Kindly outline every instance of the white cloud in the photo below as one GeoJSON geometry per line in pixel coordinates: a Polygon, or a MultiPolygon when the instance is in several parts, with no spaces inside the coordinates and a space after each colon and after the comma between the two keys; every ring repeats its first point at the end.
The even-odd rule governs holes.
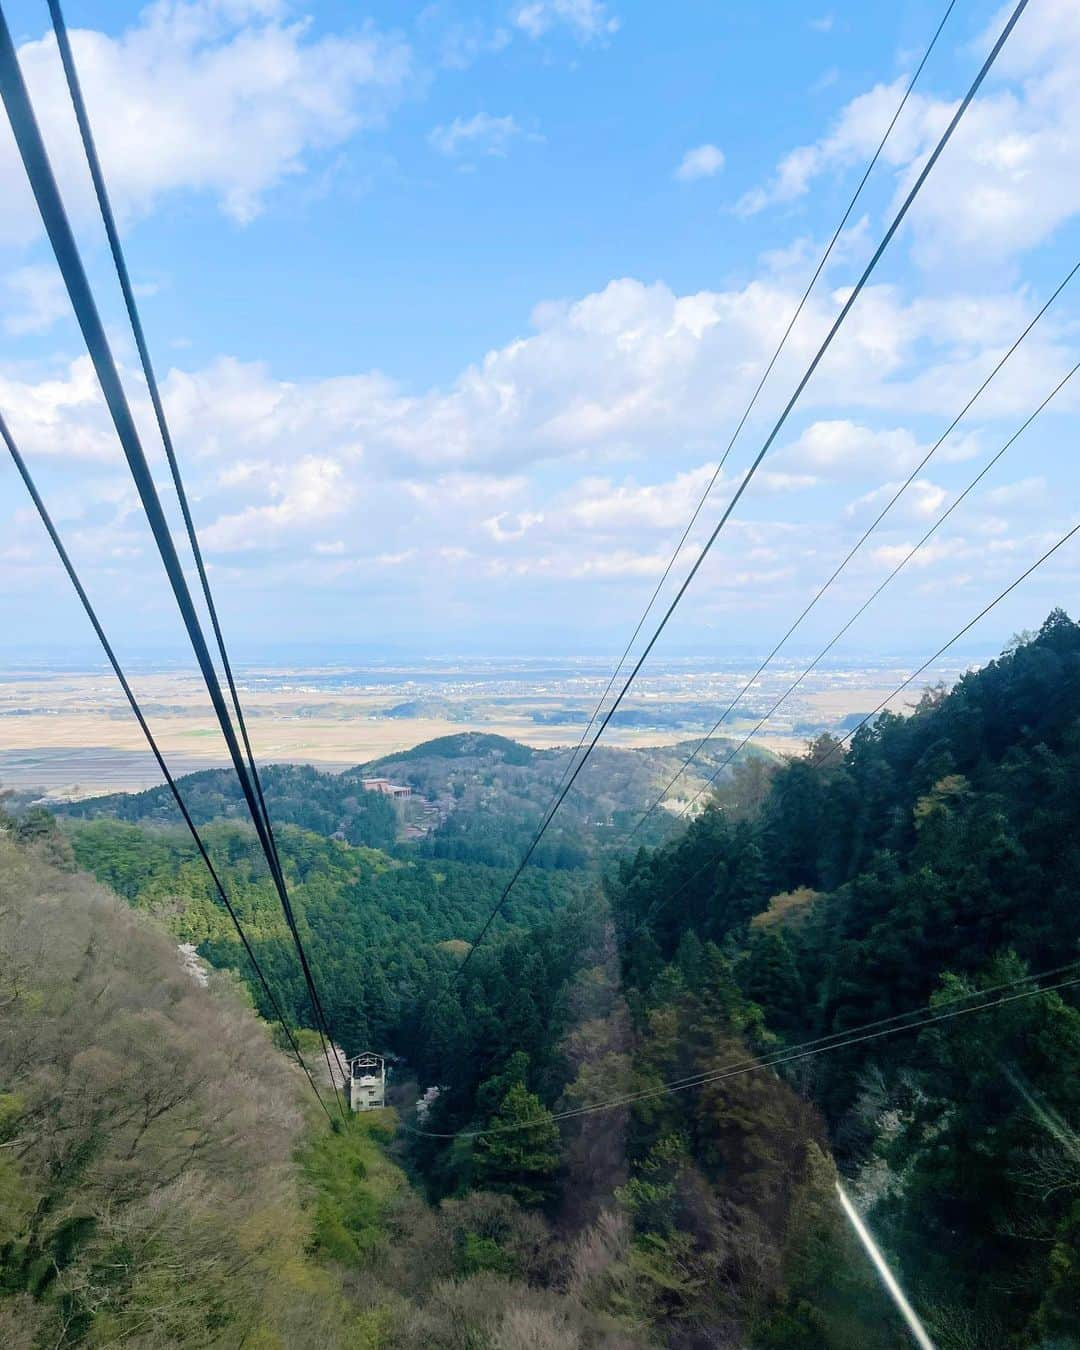
{"type": "MultiPolygon", "coordinates": [[[[606,532],[646,528],[668,530],[685,525],[712,477],[716,465],[703,465],[659,484],[639,485],[632,480],[616,485],[607,479],[590,478],[575,487],[566,512],[568,519],[590,530],[606,532]]],[[[722,493],[726,481],[719,479],[715,490],[722,493]]]]}
{"type": "Polygon", "coordinates": [[[517,7],[513,17],[514,24],[531,38],[540,38],[552,29],[561,26],[568,28],[579,42],[586,43],[614,35],[619,27],[619,20],[609,12],[609,6],[600,0],[529,0],[517,7]]]}
{"type": "MultiPolygon", "coordinates": [[[[224,358],[195,371],[169,370],[162,385],[176,441],[189,461],[211,461],[222,488],[267,476],[267,466],[292,463],[298,449],[399,481],[403,495],[444,494],[490,516],[509,507],[527,466],[588,457],[594,472],[605,461],[680,457],[678,466],[714,464],[798,300],[794,290],[773,282],[679,296],[665,286],[623,279],[577,301],[537,307],[534,331],[489,352],[447,384],[413,395],[380,372],[298,381],[274,379],[261,365],[224,358]]],[[[772,482],[777,489],[810,485],[790,478],[873,471],[885,479],[914,464],[921,443],[904,428],[872,429],[836,408],[953,415],[1031,314],[1033,300],[1022,291],[998,296],[945,295],[904,304],[892,287],[868,287],[799,405],[817,419],[793,443],[770,454],[765,470],[789,476],[772,482]]],[[[114,442],[88,359],[39,381],[0,374],[0,404],[28,449],[114,458],[114,442]]],[[[977,406],[981,418],[1027,412],[1071,362],[1051,326],[1033,333],[977,406]]],[[[837,298],[810,301],[768,386],[779,394],[800,374],[835,311],[837,298]]],[[[144,391],[127,372],[136,417],[153,429],[144,391]]],[[[1063,392],[1056,407],[1076,407],[1080,390],[1063,392]]],[[[750,449],[750,429],[739,444],[750,449]]]]}
{"type": "MultiPolygon", "coordinates": [[[[905,490],[904,494],[890,513],[890,520],[929,520],[936,516],[944,506],[950,494],[947,489],[926,479],[915,479],[905,490]]],[[[866,518],[867,524],[902,486],[902,480],[887,482],[858,498],[845,509],[847,517],[866,518]]]]}
{"type": "MultiPolygon", "coordinates": [[[[409,47],[367,25],[350,37],[314,37],[306,20],[287,21],[279,4],[249,0],[182,1],[148,6],[133,27],[116,37],[95,30],[73,29],[71,38],[110,191],[121,216],[147,213],[166,195],[181,189],[211,193],[230,217],[244,223],[259,213],[265,194],[286,177],[302,172],[314,154],[341,144],[360,129],[378,124],[403,90],[411,72],[409,47]]],[[[92,210],[91,191],[53,36],[22,44],[19,56],[64,194],[79,214],[92,210]]],[[[0,238],[21,244],[38,234],[38,220],[6,118],[0,131],[0,178],[12,187],[0,223],[0,238]]]]}
{"type": "Polygon", "coordinates": [[[480,112],[468,119],[456,118],[450,123],[434,127],[427,138],[435,150],[448,157],[456,157],[465,154],[505,157],[513,140],[521,134],[521,129],[512,116],[493,116],[480,112]]]}
{"type": "Polygon", "coordinates": [[[818,94],[833,86],[838,81],[840,72],[838,68],[834,66],[827,69],[815,80],[810,84],[809,89],[812,94],[818,94]]]}
{"type": "MultiPolygon", "coordinates": [[[[165,373],[163,391],[207,553],[237,586],[257,588],[252,561],[280,570],[281,584],[300,593],[304,584],[361,588],[374,568],[404,594],[426,577],[422,604],[453,583],[562,584],[589,577],[631,590],[659,577],[797,300],[796,291],[776,281],[677,296],[666,287],[625,279],[575,301],[538,306],[533,330],[487,353],[446,383],[414,393],[380,372],[284,381],[261,366],[224,358],[200,369],[165,373]]],[[[898,415],[953,414],[1032,311],[1025,291],[994,296],[946,295],[906,302],[893,287],[868,288],[843,339],[807,390],[801,410],[810,423],[764,463],[697,588],[706,598],[744,573],[750,605],[798,597],[800,579],[823,580],[834,564],[832,542],[849,538],[848,502],[868,488],[903,478],[936,428],[904,429],[898,415]]],[[[51,474],[79,484],[55,501],[59,518],[78,522],[80,547],[104,566],[112,547],[139,547],[131,488],[117,492],[119,452],[86,358],[43,379],[0,370],[0,403],[27,452],[101,459],[51,474]]],[[[998,403],[980,410],[980,435],[1000,444],[993,417],[1027,412],[1065,358],[1051,328],[1003,383],[998,403]]],[[[774,408],[801,371],[835,309],[836,296],[811,302],[768,391],[774,408]]],[[[711,507],[725,503],[768,424],[765,410],[733,452],[711,507]]],[[[135,372],[123,371],[136,418],[153,448],[153,414],[135,372]]],[[[900,520],[923,523],[940,488],[920,483],[900,520]]],[[[696,527],[687,548],[699,547],[716,515],[710,507],[696,527]]],[[[873,510],[868,496],[852,515],[873,510]]]]}
{"type": "Polygon", "coordinates": [[[483,525],[490,537],[498,543],[521,540],[531,528],[544,522],[544,515],[540,512],[523,512],[517,513],[503,512],[484,520],[483,525]]]}
{"type": "Polygon", "coordinates": [[[34,550],[22,545],[14,545],[0,549],[0,562],[7,564],[21,565],[33,562],[35,558],[34,550]]]}
{"type": "Polygon", "coordinates": [[[293,527],[320,524],[345,512],[353,493],[340,464],[326,457],[307,456],[288,468],[269,484],[270,495],[277,499],[271,505],[249,506],[238,513],[222,516],[202,532],[202,538],[208,549],[226,552],[267,548],[276,544],[280,533],[293,527]]]}
{"type": "Polygon", "coordinates": [[[439,64],[446,69],[465,70],[485,56],[498,53],[506,48],[512,39],[511,31],[500,24],[492,26],[477,18],[462,18],[456,14],[452,5],[434,0],[421,11],[417,18],[417,26],[422,36],[432,41],[437,47],[439,64]]]}
{"type": "Polygon", "coordinates": [[[958,432],[951,433],[937,452],[938,459],[944,463],[965,462],[977,456],[983,448],[982,437],[976,432],[958,432]]]}
{"type": "Polygon", "coordinates": [[[980,502],[994,511],[1005,509],[1012,511],[1027,509],[1042,509],[1048,505],[1049,499],[1046,479],[1042,476],[1031,476],[1015,482],[990,489],[982,494],[980,502]]]}
{"type": "MultiPolygon", "coordinates": [[[[966,541],[960,537],[946,539],[935,539],[922,546],[910,559],[906,566],[925,569],[937,563],[963,556],[967,548],[966,541]]],[[[871,557],[879,566],[890,570],[906,560],[918,540],[913,540],[882,545],[872,550],[871,557]]]]}
{"type": "MultiPolygon", "coordinates": [[[[903,76],[890,84],[880,84],[851,100],[841,112],[830,131],[818,141],[792,150],[781,159],[770,182],[744,195],[737,210],[749,216],[772,204],[788,203],[807,194],[815,178],[828,170],[843,169],[870,158],[904,94],[907,82],[903,76]]],[[[913,93],[883,152],[884,161],[895,166],[906,165],[930,146],[932,140],[941,134],[953,107],[913,93]]]]}
{"type": "Polygon", "coordinates": [[[406,480],[402,485],[411,498],[425,507],[436,510],[452,508],[456,510],[487,509],[505,504],[507,500],[519,495],[527,489],[529,480],[523,475],[502,476],[480,473],[448,473],[431,480],[406,480]]]}
{"type": "MultiPolygon", "coordinates": [[[[788,244],[778,248],[763,251],[759,259],[766,269],[778,278],[787,278],[802,286],[813,271],[826,249],[825,239],[815,239],[808,236],[798,236],[788,244]]],[[[871,223],[868,215],[864,213],[853,223],[844,228],[832,245],[824,271],[826,280],[839,265],[857,261],[864,262],[877,241],[871,238],[871,223]]]]}
{"type": "Polygon", "coordinates": [[[833,476],[870,473],[882,470],[901,470],[912,467],[921,457],[923,450],[914,436],[904,428],[876,431],[847,419],[815,421],[791,444],[777,456],[781,462],[809,469],[818,474],[833,476]]]}
{"type": "Polygon", "coordinates": [[[802,491],[817,486],[821,480],[814,474],[801,474],[763,469],[758,471],[754,481],[760,490],[771,492],[787,492],[802,491]]]}
{"type": "Polygon", "coordinates": [[[60,319],[70,314],[70,307],[59,271],[54,265],[27,265],[14,270],[3,279],[10,298],[3,322],[5,332],[17,336],[45,333],[60,319]]]}
{"type": "Polygon", "coordinates": [[[274,467],[268,460],[240,460],[233,464],[224,466],[217,475],[217,480],[221,487],[229,488],[241,486],[257,478],[265,476],[274,467]]]}
{"type": "MultiPolygon", "coordinates": [[[[994,82],[972,103],[911,211],[916,257],[928,265],[955,258],[1001,259],[1040,244],[1080,211],[1080,177],[1075,168],[1080,151],[1080,82],[1074,77],[1080,57],[1080,12],[1073,0],[1050,0],[1022,17],[995,67],[994,82]]],[[[737,209],[750,215],[772,204],[790,202],[806,194],[816,176],[860,164],[870,157],[901,98],[906,77],[889,84],[880,84],[850,101],[823,138],[789,152],[780,162],[771,181],[743,196],[737,209]]],[[[887,143],[882,158],[895,174],[896,204],[907,191],[956,107],[955,101],[914,92],[887,143]]],[[[999,12],[974,47],[980,61],[1000,31],[1007,11],[999,12]]]]}
{"type": "MultiPolygon", "coordinates": [[[[563,498],[558,517],[563,522],[592,534],[638,533],[644,530],[662,531],[672,538],[683,528],[697,507],[716,470],[716,463],[707,463],[653,484],[641,484],[631,477],[618,484],[607,478],[589,477],[576,484],[563,498]]],[[[815,485],[818,480],[814,476],[772,472],[762,469],[755,478],[756,491],[767,494],[799,491],[815,485]]],[[[718,502],[726,500],[734,486],[734,480],[721,473],[711,488],[710,496],[718,502]]]]}
{"type": "Polygon", "coordinates": [[[569,579],[587,579],[610,580],[633,578],[655,580],[663,571],[668,559],[662,552],[642,553],[622,548],[607,551],[587,553],[563,550],[542,556],[525,564],[518,564],[521,571],[527,569],[537,574],[569,579]]]}
{"type": "Polygon", "coordinates": [[[8,422],[14,439],[24,452],[114,463],[120,460],[121,452],[105,408],[89,355],[71,363],[64,375],[35,381],[0,374],[0,408],[8,422]]]}
{"type": "Polygon", "coordinates": [[[687,182],[714,176],[723,168],[725,161],[724,153],[715,144],[707,143],[686,151],[675,173],[675,177],[680,181],[687,182]]]}

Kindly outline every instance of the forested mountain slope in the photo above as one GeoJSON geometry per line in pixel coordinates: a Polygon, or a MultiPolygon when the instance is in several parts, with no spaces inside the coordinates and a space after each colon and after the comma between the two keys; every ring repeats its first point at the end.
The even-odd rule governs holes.
{"type": "MultiPolygon", "coordinates": [[[[311,766],[270,764],[260,772],[272,819],[356,844],[388,849],[394,844],[404,820],[416,818],[415,806],[430,802],[437,808],[432,832],[415,847],[422,855],[510,868],[516,863],[548,806],[568,763],[570,750],[536,750],[501,736],[469,732],[440,738],[337,774],[320,771],[311,766]],[[404,814],[382,795],[363,791],[362,778],[383,775],[412,787],[418,798],[404,814]]],[[[623,848],[630,829],[649,800],[678,768],[692,743],[634,749],[598,747],[533,860],[539,867],[572,868],[584,867],[623,848]]],[[[180,823],[170,791],[164,786],[137,793],[116,793],[55,807],[62,815],[78,820],[108,816],[135,823],[180,823]]],[[[247,818],[247,809],[232,770],[210,769],[181,777],[179,784],[196,822],[247,818]]],[[[694,792],[729,753],[733,744],[719,739],[702,756],[698,772],[687,776],[685,790],[694,792]]],[[[641,837],[654,843],[668,836],[672,822],[661,811],[651,819],[641,837]]],[[[756,749],[740,751],[736,762],[773,759],[756,749]]]]}
{"type": "MultiPolygon", "coordinates": [[[[410,1050],[426,1079],[446,1085],[431,1117],[433,1130],[482,1129],[485,1120],[530,1118],[508,1082],[533,1095],[532,1113],[643,1093],[643,1100],[563,1125],[563,1171],[547,1175],[552,1201],[581,1221],[614,1214],[636,1260],[638,1308],[676,1346],[723,1324],[761,1345],[873,1344],[871,1331],[838,1315],[852,1303],[834,1295],[819,1269],[802,1285],[789,1247],[791,1187],[809,1173],[814,1142],[835,1148],[942,1347],[1080,1345],[1080,1172],[1080,1023],[1075,988],[926,1029],[843,1048],[780,1071],[798,1094],[786,1095],[774,1074],[747,1075],[654,1099],[658,1086],[742,1062],[748,1049],[772,1050],[1076,961],[1080,927],[1075,891],[1080,849],[1080,627],[1058,612],[1038,632],[953,689],[928,691],[910,717],[888,716],[859,733],[847,754],[825,739],[775,773],[762,803],[736,779],[678,841],[625,863],[586,913],[557,915],[543,931],[477,955],[464,982],[448,981],[410,1050]],[[752,1276],[729,1265],[732,1250],[761,1259],[752,1276]],[[725,1221],[701,1219],[710,1202],[721,1206],[725,1221]]],[[[437,1193],[468,1184],[484,1148],[421,1139],[415,1154],[437,1193]]]]}
{"type": "MultiPolygon", "coordinates": [[[[886,1315],[829,1198],[830,1170],[817,1126],[788,1088],[767,1084],[761,1107],[782,1114],[787,1147],[767,1164],[777,1236],[751,1214],[751,1192],[723,1201],[689,1162],[679,1135],[664,1131],[647,1180],[630,1182],[621,1201],[582,1182],[580,1141],[572,1138],[562,1160],[558,1132],[542,1121],[501,1144],[465,1145],[458,1163],[469,1175],[432,1206],[385,1156],[393,1113],[377,1113],[331,1133],[290,1063],[274,1047],[228,977],[214,973],[208,990],[193,981],[158,925],[72,870],[64,839],[33,821],[0,834],[0,1336],[5,1344],[37,1350],[73,1345],[319,1347],[456,1350],[625,1350],[663,1343],[690,1345],[711,1321],[710,1344],[727,1344],[746,1319],[766,1315],[778,1289],[804,1288],[831,1308],[842,1346],[897,1344],[872,1324],[886,1315]],[[696,1214],[697,1233],[638,1241],[629,1214],[696,1214]],[[558,1196],[564,1190],[585,1202],[576,1214],[558,1196]]],[[[570,905],[538,937],[546,957],[568,936],[585,945],[565,952],[563,990],[550,1026],[574,1029],[585,1045],[605,994],[602,976],[580,964],[603,957],[604,925],[594,908],[570,905]]],[[[520,1050],[478,1096],[503,1118],[514,1111],[531,1120],[540,1103],[523,1085],[529,1064],[520,1050]]],[[[515,967],[521,943],[494,943],[487,971],[515,967]]],[[[429,1003],[427,1027],[414,1029],[436,1058],[440,1009],[429,1003]]],[[[549,1066],[578,1052],[553,1044],[549,1066]]],[[[508,1023],[502,1036],[520,1040],[525,1028],[508,1023]]],[[[553,1010],[532,1009],[534,1028],[553,1010]]],[[[745,1184],[762,1168],[741,1167],[745,1184]]],[[[729,1027],[718,1003],[712,1019],[729,1027]]]]}
{"type": "MultiPolygon", "coordinates": [[[[272,764],[260,769],[260,779],[274,824],[292,824],[329,837],[340,830],[349,843],[377,847],[392,845],[397,834],[398,819],[391,801],[381,795],[365,792],[356,779],[321,771],[309,765],[272,764]]],[[[136,793],[113,793],[62,805],[60,814],[76,819],[114,818],[134,823],[180,824],[179,815],[170,790],[164,785],[136,793]]],[[[181,777],[178,782],[193,819],[199,826],[213,820],[249,820],[246,804],[232,768],[201,770],[181,777]]]]}
{"type": "Polygon", "coordinates": [[[174,943],[84,876],[56,870],[33,851],[0,836],[0,1343],[13,1347],[122,1343],[143,1346],[254,1344],[340,1345],[343,1303],[335,1281],[304,1265],[308,1224],[291,1159],[305,1126],[298,1079],[228,977],[215,975],[206,991],[181,970],[174,943]]]}
{"type": "MultiPolygon", "coordinates": [[[[676,843],[625,866],[611,892],[625,969],[636,987],[653,991],[704,942],[723,946],[740,989],[761,1009],[768,1029],[792,1043],[923,1006],[939,989],[948,995],[1060,966],[1080,957],[1080,627],[1058,611],[1031,637],[947,692],[929,690],[909,717],[883,716],[839,756],[825,739],[775,775],[770,795],[757,818],[735,821],[721,808],[711,810],[676,843]]],[[[811,1060],[794,1077],[823,1112],[844,1165],[881,1192],[871,1216],[900,1262],[910,1289],[936,1319],[940,1345],[1080,1345],[1080,1020],[1075,989],[912,1035],[899,1035],[811,1060]]]]}
{"type": "Polygon", "coordinates": [[[294,1065],[276,1049],[232,978],[212,972],[208,989],[193,980],[159,926],[72,869],[61,840],[38,829],[28,833],[8,822],[0,830],[0,1344],[13,1350],[122,1345],[144,1350],[215,1346],[228,1350],[468,1350],[574,1346],[627,1350],[646,1343],[563,1288],[569,1257],[542,1216],[522,1210],[510,1196],[479,1191],[431,1208],[386,1154],[394,1113],[376,1112],[331,1131],[294,1065]]]}
{"type": "MultiPolygon", "coordinates": [[[[1080,850],[1080,627],[1057,612],[1037,632],[951,690],[929,690],[909,716],[883,716],[843,750],[825,738],[785,765],[745,764],[681,836],[607,870],[528,868],[489,939],[461,970],[466,943],[501,891],[506,869],[359,847],[286,826],[280,838],[299,918],[338,1038],[394,1053],[390,1088],[404,1125],[393,1146],[427,1199],[378,1170],[372,1140],[318,1143],[306,1166],[319,1195],[311,1251],[333,1266],[370,1345],[420,1344],[464,1350],[570,1345],[895,1350],[909,1342],[839,1214],[833,1187],[838,1163],[941,1350],[1063,1350],[1080,1345],[1080,1009],[1071,987],[919,1029],[854,1043],[770,1069],[761,1059],[808,1040],[1000,986],[1029,991],[1024,975],[1064,967],[1080,958],[1076,881],[1080,850]],[[370,1185],[344,1180],[350,1148],[363,1146],[370,1185]]],[[[17,827],[23,838],[63,862],[65,850],[216,963],[242,969],[234,941],[185,838],[169,827],[101,819],[54,824],[33,811],[17,827]]],[[[206,829],[261,958],[299,1026],[310,1019],[283,922],[248,828],[226,821],[206,829]]],[[[445,763],[466,764],[477,747],[458,743],[445,763]]]]}
{"type": "MultiPolygon", "coordinates": [[[[463,947],[490,913],[508,876],[502,869],[450,861],[400,860],[376,849],[358,848],[299,829],[284,826],[277,835],[295,913],[334,1033],[352,1053],[373,1044],[393,1052],[401,1047],[401,1027],[415,1019],[433,975],[454,964],[453,943],[463,947]]],[[[187,832],[176,827],[140,826],[105,818],[66,826],[77,862],[138,907],[160,916],[178,940],[195,943],[208,961],[250,977],[245,955],[187,832]]],[[[287,1013],[300,1025],[309,1022],[307,995],[278,899],[251,827],[222,821],[202,830],[254,949],[287,1013]]],[[[514,892],[496,931],[511,925],[530,930],[584,889],[582,873],[530,869],[514,892]]],[[[251,990],[263,1015],[271,1013],[254,982],[251,990]]]]}

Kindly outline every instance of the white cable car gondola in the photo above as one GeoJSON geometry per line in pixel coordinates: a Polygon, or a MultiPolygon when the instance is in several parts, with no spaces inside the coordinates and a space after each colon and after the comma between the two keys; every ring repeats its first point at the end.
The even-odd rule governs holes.
{"type": "Polygon", "coordinates": [[[382,1108],[385,1103],[385,1061],[383,1057],[371,1052],[363,1052],[349,1060],[349,1069],[350,1077],[349,1088],[351,1109],[356,1112],[382,1108]]]}

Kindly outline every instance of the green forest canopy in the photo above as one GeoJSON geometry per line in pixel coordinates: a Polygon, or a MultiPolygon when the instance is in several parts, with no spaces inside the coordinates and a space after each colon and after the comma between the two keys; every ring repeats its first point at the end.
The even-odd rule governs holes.
{"type": "MultiPolygon", "coordinates": [[[[280,831],[287,868],[334,1027],[354,1046],[373,1044],[398,1056],[391,1079],[407,1113],[413,1092],[438,1086],[421,1127],[444,1135],[512,1121],[529,1127],[501,1143],[404,1135],[398,1145],[438,1216],[486,1195],[502,1217],[462,1232],[458,1272],[502,1290],[512,1278],[571,1299],[543,1312],[587,1345],[610,1334],[680,1347],[703,1335],[731,1345],[873,1347],[906,1343],[848,1240],[830,1193],[834,1157],[848,1176],[940,1347],[1080,1344],[1080,1184],[1074,1143],[1080,1123],[1080,1016],[1073,993],[1050,994],[935,1028],[850,1047],[775,1073],[752,1074],[553,1126],[549,1113],[656,1085],[1075,960],[1080,934],[1075,888],[1080,852],[1080,627],[1058,611],[1036,633],[949,690],[928,690],[908,716],[883,715],[840,754],[826,737],[785,765],[743,764],[705,812],[675,839],[604,868],[527,869],[505,919],[458,979],[461,950],[507,876],[502,867],[350,845],[294,826],[280,831]],[[539,1266],[522,1255],[522,1234],[534,1220],[545,1234],[539,1266]]],[[[173,829],[101,818],[64,825],[77,860],[219,964],[241,969],[235,944],[184,839],[173,829]]],[[[246,827],[226,821],[207,830],[264,961],[299,1023],[308,1013],[273,896],[246,827]]],[[[371,1275],[364,1237],[353,1250],[328,1219],[327,1248],[371,1275]]],[[[503,1340],[475,1307],[478,1344],[532,1344],[503,1340]]],[[[407,1247],[387,1200],[373,1222],[407,1247]]],[[[63,849],[44,827],[34,846],[63,849]]]]}

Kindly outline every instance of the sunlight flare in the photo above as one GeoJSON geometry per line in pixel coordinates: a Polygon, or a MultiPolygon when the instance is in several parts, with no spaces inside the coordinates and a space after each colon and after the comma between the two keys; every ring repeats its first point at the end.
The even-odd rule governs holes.
{"type": "Polygon", "coordinates": [[[836,1180],[836,1188],[843,1209],[879,1274],[885,1287],[907,1324],[917,1345],[923,1350],[936,1350],[934,1344],[902,1290],[881,1252],[844,1190],[839,1180],[836,1180]]]}

